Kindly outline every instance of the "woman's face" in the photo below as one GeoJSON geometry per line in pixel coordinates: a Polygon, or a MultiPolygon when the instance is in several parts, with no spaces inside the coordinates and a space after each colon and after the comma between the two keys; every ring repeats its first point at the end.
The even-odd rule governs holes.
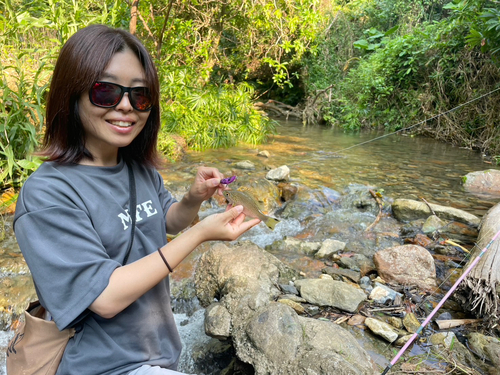
{"type": "MultiPolygon", "coordinates": [[[[102,108],[94,105],[90,102],[89,93],[85,91],[79,99],[80,116],[82,121],[85,135],[85,148],[93,155],[94,160],[82,160],[82,164],[109,166],[116,165],[118,161],[118,149],[129,145],[143,129],[149,116],[150,112],[140,112],[134,109],[129,100],[129,93],[125,93],[118,105],[113,108],[102,108]]],[[[118,84],[127,87],[146,86],[144,69],[135,54],[130,49],[126,48],[121,52],[115,53],[99,80],[118,84]]]]}

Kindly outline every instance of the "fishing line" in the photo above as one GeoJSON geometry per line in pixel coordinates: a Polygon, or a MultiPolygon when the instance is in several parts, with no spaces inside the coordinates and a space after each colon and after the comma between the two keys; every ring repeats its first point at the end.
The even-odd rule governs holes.
{"type": "MultiPolygon", "coordinates": [[[[489,96],[498,91],[500,91],[500,87],[499,87],[487,93],[486,93],[459,105],[447,111],[438,114],[432,117],[423,120],[410,126],[371,139],[348,147],[340,150],[331,152],[333,154],[337,154],[354,148],[360,146],[382,139],[393,135],[399,133],[407,131],[419,126],[427,122],[448,114],[461,108],[469,104],[489,96]]],[[[300,164],[313,162],[309,159],[305,159],[288,165],[293,166],[300,164]]],[[[340,157],[339,155],[335,157],[340,157]]]]}
{"type": "Polygon", "coordinates": [[[457,280],[446,294],[427,317],[417,330],[406,343],[397,354],[394,358],[387,366],[381,374],[381,375],[385,375],[399,359],[403,355],[406,350],[420,334],[420,333],[424,328],[430,321],[434,315],[442,306],[446,300],[447,300],[469,273],[475,266],[486,252],[491,245],[500,235],[500,229],[492,238],[487,245],[483,248],[479,254],[469,266],[462,274],[458,280],[457,280]]]}
{"type": "Polygon", "coordinates": [[[421,121],[408,127],[391,132],[364,142],[336,151],[338,153],[349,150],[356,147],[378,140],[401,132],[407,131],[411,129],[421,125],[429,121],[433,120],[450,113],[463,107],[469,104],[479,100],[492,94],[500,90],[500,87],[495,89],[478,97],[477,97],[459,105],[449,110],[436,115],[427,119],[421,121]]]}

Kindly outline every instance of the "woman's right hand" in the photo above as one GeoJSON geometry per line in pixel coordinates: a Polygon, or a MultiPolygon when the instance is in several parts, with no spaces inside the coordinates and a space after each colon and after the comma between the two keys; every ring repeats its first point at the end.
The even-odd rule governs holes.
{"type": "Polygon", "coordinates": [[[192,230],[198,230],[202,232],[200,234],[205,241],[221,240],[226,241],[232,241],[237,239],[241,235],[256,225],[262,220],[256,219],[245,221],[246,216],[243,212],[243,206],[239,205],[231,208],[224,212],[211,215],[204,219],[192,228],[192,230]]]}

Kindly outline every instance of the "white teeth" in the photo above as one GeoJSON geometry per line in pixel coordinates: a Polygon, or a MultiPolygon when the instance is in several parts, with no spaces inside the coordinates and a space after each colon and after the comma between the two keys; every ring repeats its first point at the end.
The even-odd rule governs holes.
{"type": "Polygon", "coordinates": [[[123,127],[127,127],[132,126],[133,123],[129,122],[119,121],[108,121],[113,125],[123,127]]]}

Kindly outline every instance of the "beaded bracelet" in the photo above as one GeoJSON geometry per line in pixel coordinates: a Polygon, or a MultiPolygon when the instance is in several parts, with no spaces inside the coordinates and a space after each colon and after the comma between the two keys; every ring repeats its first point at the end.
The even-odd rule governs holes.
{"type": "Polygon", "coordinates": [[[171,274],[173,271],[173,270],[167,261],[163,254],[160,247],[159,249],[158,247],[158,251],[162,259],[169,271],[171,274]]]}

